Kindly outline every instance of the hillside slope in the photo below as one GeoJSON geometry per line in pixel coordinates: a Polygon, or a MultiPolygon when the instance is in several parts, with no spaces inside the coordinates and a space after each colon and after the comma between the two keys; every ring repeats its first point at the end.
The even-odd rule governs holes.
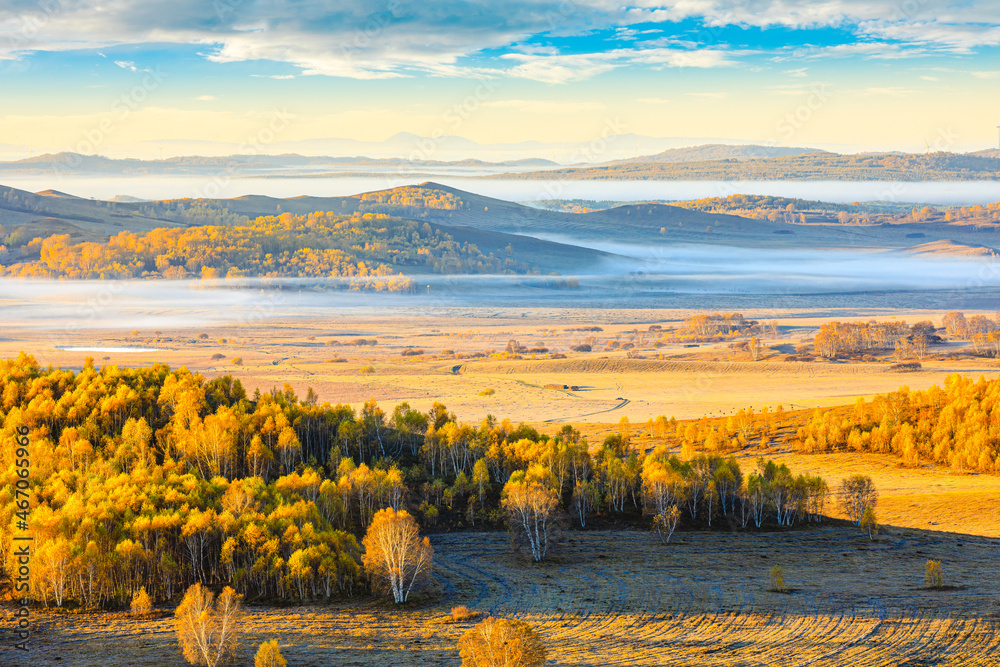
{"type": "Polygon", "coordinates": [[[713,159],[679,162],[652,161],[647,158],[636,158],[606,165],[491,175],[482,178],[568,180],[850,180],[934,181],[993,180],[1000,178],[1000,159],[991,152],[960,154],[940,152],[927,155],[880,153],[845,155],[818,152],[805,154],[754,159],[713,159]]]}
{"type": "Polygon", "coordinates": [[[778,220],[756,219],[664,204],[636,204],[582,213],[568,213],[534,208],[426,181],[422,184],[343,197],[299,197],[284,199],[255,195],[231,199],[171,200],[152,202],[101,202],[53,192],[46,196],[0,186],[0,223],[8,234],[23,226],[26,239],[66,232],[76,241],[99,240],[123,231],[145,232],[155,228],[242,224],[257,217],[279,213],[302,215],[322,211],[334,214],[377,213],[437,225],[461,243],[473,243],[499,257],[511,251],[543,271],[584,273],[610,255],[580,246],[600,247],[604,244],[688,244],[777,249],[830,249],[901,250],[935,242],[985,248],[997,247],[997,225],[943,220],[893,224],[802,224],[778,220]]]}

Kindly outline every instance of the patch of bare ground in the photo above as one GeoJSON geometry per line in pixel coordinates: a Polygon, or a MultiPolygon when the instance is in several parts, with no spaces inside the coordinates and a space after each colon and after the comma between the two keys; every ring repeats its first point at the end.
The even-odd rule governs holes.
{"type": "MultiPolygon", "coordinates": [[[[800,530],[760,534],[681,532],[669,546],[646,532],[569,532],[553,561],[537,566],[510,552],[505,533],[440,534],[432,536],[436,551],[436,594],[422,604],[400,610],[366,600],[282,608],[252,606],[242,641],[245,663],[258,643],[275,637],[291,665],[457,665],[457,639],[469,624],[439,622],[457,603],[485,613],[523,619],[534,625],[550,651],[550,664],[590,666],[667,664],[701,666],[746,665],[995,665],[1000,646],[1000,623],[995,602],[1000,586],[994,572],[999,545],[994,539],[925,530],[892,529],[872,543],[851,527],[815,526],[800,530]],[[929,557],[943,561],[949,590],[923,589],[923,565],[929,557]],[[768,593],[768,570],[781,564],[791,594],[768,593]]],[[[40,628],[29,663],[34,666],[172,667],[182,665],[169,618],[138,621],[121,614],[37,616],[40,628]]]]}

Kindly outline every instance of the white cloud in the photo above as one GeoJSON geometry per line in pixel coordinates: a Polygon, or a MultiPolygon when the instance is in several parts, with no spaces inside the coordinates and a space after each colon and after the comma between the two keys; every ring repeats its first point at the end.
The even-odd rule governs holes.
{"type": "Polygon", "coordinates": [[[421,2],[354,0],[270,0],[266,2],[185,0],[81,0],[37,4],[24,0],[0,3],[0,33],[12,38],[0,41],[0,58],[23,57],[35,51],[62,51],[154,43],[197,45],[213,61],[223,63],[262,60],[291,64],[304,74],[374,79],[403,77],[421,73],[439,76],[469,76],[498,68],[492,52],[505,52],[511,76],[549,82],[580,80],[630,64],[666,67],[715,67],[729,65],[747,54],[719,48],[720,35],[714,29],[723,26],[787,27],[793,29],[833,27],[855,35],[856,43],[782,50],[777,59],[852,57],[892,59],[931,53],[969,53],[980,47],[1000,45],[1000,3],[970,0],[802,0],[676,0],[632,0],[623,7],[621,0],[463,0],[425,0],[421,2]],[[532,38],[591,34],[605,30],[616,31],[611,50],[594,54],[559,54],[551,44],[530,44],[532,38]],[[652,24],[689,20],[704,22],[706,29],[673,37],[668,26],[659,40],[652,24]],[[469,57],[481,57],[485,61],[469,64],[469,57]],[[633,48],[613,48],[624,43],[633,48]]]}
{"type": "Polygon", "coordinates": [[[584,80],[623,66],[636,64],[657,68],[711,68],[735,64],[731,52],[714,49],[691,51],[676,49],[652,48],[648,49],[618,49],[600,53],[573,54],[546,56],[538,56],[523,54],[504,54],[501,59],[518,62],[514,67],[506,71],[507,75],[548,83],[563,83],[584,80]]]}
{"type": "Polygon", "coordinates": [[[692,97],[708,99],[721,99],[726,97],[728,93],[722,92],[690,92],[685,95],[692,97]]]}
{"type": "Polygon", "coordinates": [[[202,95],[194,98],[195,100],[200,101],[214,101],[218,99],[216,96],[210,95],[202,95]]]}
{"type": "Polygon", "coordinates": [[[115,60],[114,64],[123,69],[125,69],[133,72],[137,72],[138,70],[134,62],[128,61],[123,61],[115,60]]]}
{"type": "Polygon", "coordinates": [[[286,75],[267,75],[251,74],[251,77],[258,78],[266,78],[278,80],[287,80],[296,79],[295,75],[288,74],[286,75]]]}
{"type": "Polygon", "coordinates": [[[773,59],[778,62],[828,59],[833,58],[857,58],[891,60],[921,56],[929,53],[925,47],[908,47],[900,44],[884,42],[858,42],[854,43],[823,46],[803,46],[792,49],[784,49],[773,59]]]}
{"type": "Polygon", "coordinates": [[[807,72],[808,68],[800,68],[796,69],[784,70],[784,73],[790,76],[790,77],[799,78],[807,77],[808,76],[807,72]]]}

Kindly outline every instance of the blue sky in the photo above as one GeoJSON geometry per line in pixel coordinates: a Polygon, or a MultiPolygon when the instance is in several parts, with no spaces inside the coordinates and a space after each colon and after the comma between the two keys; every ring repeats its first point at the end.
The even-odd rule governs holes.
{"type": "Polygon", "coordinates": [[[399,132],[458,135],[482,143],[585,143],[613,129],[637,135],[826,147],[843,149],[960,150],[995,147],[1000,114],[1000,3],[934,0],[823,0],[815,3],[772,0],[640,2],[624,5],[606,0],[479,2],[394,0],[322,2],[304,0],[6,0],[0,10],[0,155],[81,148],[110,155],[233,151],[274,122],[275,113],[291,119],[271,145],[276,151],[330,137],[377,143],[399,132]]]}

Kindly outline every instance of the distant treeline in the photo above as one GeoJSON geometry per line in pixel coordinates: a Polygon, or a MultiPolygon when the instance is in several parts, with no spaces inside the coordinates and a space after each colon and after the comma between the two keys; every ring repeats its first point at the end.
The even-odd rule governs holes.
{"type": "Polygon", "coordinates": [[[648,180],[884,180],[907,181],[946,180],[995,180],[1000,177],[1000,158],[939,152],[927,155],[871,153],[867,154],[843,155],[828,153],[808,153],[800,155],[746,160],[729,159],[688,162],[662,163],[637,160],[615,165],[504,174],[487,178],[527,179],[648,180]]]}
{"type": "MultiPolygon", "coordinates": [[[[258,218],[248,222],[233,219],[232,224],[157,229],[144,234],[122,232],[103,243],[72,243],[68,234],[32,239],[19,248],[9,247],[6,255],[0,257],[0,275],[41,278],[66,278],[77,279],[265,277],[348,277],[360,279],[353,284],[364,289],[410,290],[414,284],[399,271],[404,267],[417,272],[450,274],[473,273],[528,273],[534,268],[510,257],[499,258],[482,252],[474,243],[457,243],[452,236],[427,224],[373,213],[338,215],[319,212],[307,215],[283,214],[258,218]]],[[[185,210],[189,213],[200,210],[194,206],[185,210]]]]}
{"type": "Polygon", "coordinates": [[[948,377],[943,388],[934,386],[925,391],[913,391],[906,387],[868,402],[859,397],[853,410],[817,410],[810,421],[798,430],[797,443],[800,449],[807,452],[840,451],[864,451],[899,454],[907,465],[916,465],[923,461],[931,461],[954,468],[993,473],[1000,472],[1000,381],[981,378],[977,381],[954,374],[948,377]]]}

